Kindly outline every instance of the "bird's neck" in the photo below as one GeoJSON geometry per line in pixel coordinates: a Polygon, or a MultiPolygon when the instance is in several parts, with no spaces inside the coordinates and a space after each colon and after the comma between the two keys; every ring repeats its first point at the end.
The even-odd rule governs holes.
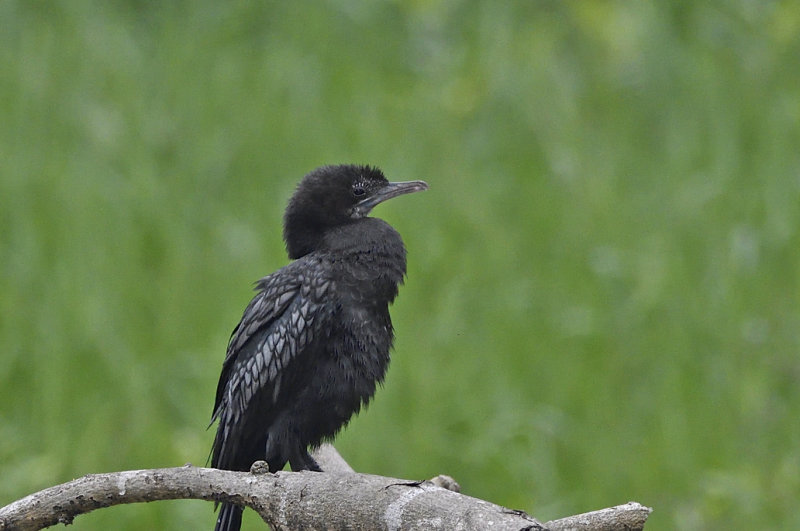
{"type": "Polygon", "coordinates": [[[301,257],[319,248],[324,237],[326,222],[313,216],[301,215],[292,210],[287,211],[284,222],[284,230],[283,234],[289,258],[296,259],[301,257]]]}
{"type": "Polygon", "coordinates": [[[387,223],[377,218],[364,218],[351,224],[340,226],[326,232],[320,250],[328,256],[340,276],[351,278],[353,282],[364,283],[372,283],[375,290],[383,294],[388,303],[396,296],[398,285],[402,283],[406,270],[406,251],[400,235],[387,223]]]}
{"type": "Polygon", "coordinates": [[[377,251],[396,252],[403,248],[403,243],[399,233],[384,221],[378,218],[367,217],[355,220],[351,223],[329,228],[323,234],[320,240],[318,250],[327,252],[338,253],[362,252],[377,251]]]}

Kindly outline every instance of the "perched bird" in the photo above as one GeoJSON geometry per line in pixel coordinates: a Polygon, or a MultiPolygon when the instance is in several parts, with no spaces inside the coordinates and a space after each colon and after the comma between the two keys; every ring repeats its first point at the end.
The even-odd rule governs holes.
{"type": "MultiPolygon", "coordinates": [[[[266,460],[272,472],[281,470],[288,461],[293,470],[321,470],[307,450],[332,437],[370,400],[387,369],[394,334],[388,308],[395,298],[406,273],[406,251],[400,235],[385,221],[367,216],[376,205],[393,197],[429,188],[424,181],[389,182],[378,168],[358,164],[320,167],[303,178],[289,202],[284,217],[283,235],[289,258],[295,260],[257,283],[255,295],[232,334],[219,378],[212,421],[219,420],[210,466],[221,469],[247,471],[255,460],[266,460]]],[[[223,503],[215,529],[228,531],[240,529],[242,507],[223,503]]]]}

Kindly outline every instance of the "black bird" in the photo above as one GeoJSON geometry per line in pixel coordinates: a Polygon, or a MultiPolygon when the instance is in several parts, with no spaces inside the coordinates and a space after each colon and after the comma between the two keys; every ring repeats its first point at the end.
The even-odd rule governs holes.
{"type": "MultiPolygon", "coordinates": [[[[281,470],[288,461],[293,470],[321,470],[307,450],[332,437],[371,399],[387,368],[394,334],[387,305],[394,301],[406,273],[406,252],[401,237],[387,222],[367,216],[376,205],[392,197],[429,188],[423,181],[389,182],[378,168],[358,165],[321,166],[303,177],[285,211],[283,235],[290,260],[294,261],[256,283],[257,293],[245,310],[242,319],[232,333],[219,380],[212,421],[219,420],[211,458],[212,468],[247,471],[255,460],[266,460],[272,472],[281,470]]],[[[215,529],[228,531],[240,529],[242,507],[223,503],[215,529]]]]}

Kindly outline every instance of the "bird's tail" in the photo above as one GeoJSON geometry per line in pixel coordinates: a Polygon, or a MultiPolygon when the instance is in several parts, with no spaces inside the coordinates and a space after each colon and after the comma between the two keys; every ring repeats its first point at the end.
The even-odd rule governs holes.
{"type": "Polygon", "coordinates": [[[241,526],[243,508],[233,504],[223,503],[215,527],[215,531],[239,531],[241,526]]]}

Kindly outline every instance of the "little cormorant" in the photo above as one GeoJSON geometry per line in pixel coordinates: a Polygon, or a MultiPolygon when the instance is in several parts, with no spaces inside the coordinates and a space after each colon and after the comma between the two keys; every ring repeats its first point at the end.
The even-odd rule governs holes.
{"type": "MultiPolygon", "coordinates": [[[[385,221],[367,216],[375,205],[393,197],[429,188],[424,181],[389,182],[378,168],[357,164],[320,167],[302,178],[285,211],[283,236],[291,263],[258,281],[255,295],[232,334],[218,384],[212,421],[219,420],[211,458],[211,467],[247,472],[255,460],[265,460],[272,472],[281,470],[288,461],[293,470],[321,470],[307,450],[331,438],[371,399],[387,368],[394,334],[388,308],[395,298],[406,273],[406,251],[400,235],[385,221]]],[[[242,508],[228,503],[222,505],[215,530],[234,531],[240,529],[242,508]]]]}

